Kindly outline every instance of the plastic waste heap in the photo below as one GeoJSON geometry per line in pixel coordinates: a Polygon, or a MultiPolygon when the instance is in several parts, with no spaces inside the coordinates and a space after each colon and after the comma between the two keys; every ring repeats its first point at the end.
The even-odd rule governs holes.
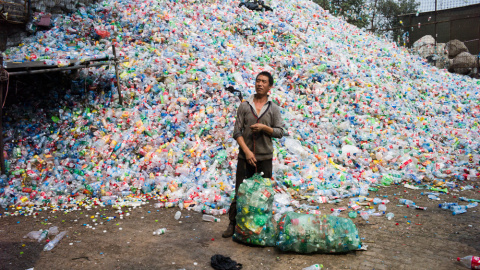
{"type": "MultiPolygon", "coordinates": [[[[308,0],[276,0],[264,1],[273,11],[253,11],[239,5],[240,1],[155,1],[105,0],[53,19],[51,31],[39,31],[24,39],[22,44],[5,50],[5,61],[40,61],[47,65],[65,66],[72,59],[82,60],[112,56],[111,45],[115,46],[121,61],[119,75],[125,104],[119,106],[115,72],[110,68],[90,68],[82,70],[69,89],[53,88],[40,98],[7,108],[3,123],[7,174],[0,176],[0,207],[9,209],[5,214],[30,215],[38,208],[76,209],[95,204],[120,206],[137,194],[153,198],[159,207],[184,206],[197,211],[215,215],[226,213],[234,195],[233,176],[239,147],[231,136],[239,97],[224,89],[231,85],[245,97],[254,92],[254,76],[263,70],[271,71],[276,81],[270,97],[282,108],[287,137],[274,141],[274,179],[282,190],[290,189],[319,203],[367,194],[369,187],[401,183],[444,183],[450,187],[463,187],[467,181],[479,177],[480,81],[432,67],[418,56],[410,54],[407,49],[374,34],[351,25],[308,0]]],[[[257,232],[261,226],[248,221],[241,230],[257,232]]],[[[285,197],[286,207],[294,206],[295,200],[285,197]]]]}
{"type": "Polygon", "coordinates": [[[237,223],[233,239],[249,244],[264,246],[274,246],[276,237],[276,223],[272,215],[273,196],[274,192],[270,179],[264,178],[259,174],[256,174],[252,177],[243,181],[239,188],[237,198],[237,212],[236,219],[237,223]]]}

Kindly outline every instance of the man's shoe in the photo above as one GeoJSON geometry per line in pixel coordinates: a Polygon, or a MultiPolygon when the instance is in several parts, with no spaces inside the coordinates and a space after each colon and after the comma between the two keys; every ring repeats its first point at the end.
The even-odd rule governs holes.
{"type": "Polygon", "coordinates": [[[222,237],[225,238],[229,238],[233,236],[235,228],[235,224],[230,223],[225,231],[223,232],[222,237]]]}

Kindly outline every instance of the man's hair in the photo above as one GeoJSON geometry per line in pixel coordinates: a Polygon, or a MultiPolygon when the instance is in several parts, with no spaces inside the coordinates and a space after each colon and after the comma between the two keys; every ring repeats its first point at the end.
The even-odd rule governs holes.
{"type": "Polygon", "coordinates": [[[273,76],[267,71],[263,71],[261,72],[257,75],[256,79],[260,76],[262,75],[268,77],[270,87],[271,86],[273,86],[274,82],[273,76]]]}

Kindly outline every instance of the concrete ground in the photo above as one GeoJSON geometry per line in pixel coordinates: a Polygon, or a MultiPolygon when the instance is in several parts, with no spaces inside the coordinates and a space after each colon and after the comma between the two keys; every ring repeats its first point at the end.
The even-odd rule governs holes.
{"type": "MultiPolygon", "coordinates": [[[[9,216],[0,218],[0,269],[204,269],[211,269],[210,258],[216,254],[227,256],[242,264],[244,269],[300,269],[315,264],[323,264],[324,269],[465,269],[455,259],[469,255],[480,255],[480,228],[478,208],[469,209],[467,213],[455,216],[449,211],[438,208],[438,202],[460,202],[459,197],[479,199],[478,183],[471,183],[476,189],[441,195],[441,201],[433,201],[421,194],[424,190],[413,190],[398,186],[382,188],[377,192],[371,192],[370,197],[388,198],[387,211],[396,214],[390,221],[383,217],[370,217],[368,224],[358,216],[354,221],[364,244],[368,245],[367,251],[355,251],[345,254],[311,254],[307,255],[281,252],[273,247],[253,247],[222,238],[221,233],[228,225],[227,216],[220,216],[221,222],[215,223],[203,222],[201,213],[183,210],[179,222],[173,218],[178,208],[156,209],[152,200],[140,207],[123,207],[124,219],[119,219],[119,215],[111,206],[73,211],[69,213],[46,211],[38,212],[37,216],[9,216]],[[56,226],[69,232],[52,251],[42,251],[46,242],[22,238],[29,232],[56,226]],[[411,199],[421,206],[426,206],[427,210],[418,210],[397,204],[399,198],[411,199]],[[153,230],[166,227],[167,233],[157,236],[152,235],[153,230]],[[112,221],[108,221],[107,217],[115,217],[112,221]]],[[[321,204],[320,209],[323,214],[329,214],[331,208],[346,207],[348,201],[344,200],[337,205],[321,204]]],[[[340,216],[347,217],[348,211],[342,212],[340,216]]]]}

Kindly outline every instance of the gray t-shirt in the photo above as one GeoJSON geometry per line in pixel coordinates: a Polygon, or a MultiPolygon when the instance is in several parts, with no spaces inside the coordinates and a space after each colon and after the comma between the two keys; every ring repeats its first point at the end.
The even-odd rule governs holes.
{"type": "MultiPolygon", "coordinates": [[[[272,137],[277,138],[283,137],[284,131],[284,126],[280,111],[280,107],[274,103],[272,101],[269,96],[267,103],[263,106],[259,115],[258,116],[253,101],[254,95],[251,95],[246,102],[242,102],[237,110],[237,115],[233,133],[233,137],[235,140],[242,135],[248,148],[254,153],[257,160],[265,160],[273,158],[273,148],[272,137]],[[271,136],[264,132],[257,133],[255,134],[251,131],[250,126],[257,123],[260,123],[268,126],[272,128],[273,132],[271,136]]],[[[240,147],[239,152],[239,158],[245,159],[245,154],[240,147]]]]}

